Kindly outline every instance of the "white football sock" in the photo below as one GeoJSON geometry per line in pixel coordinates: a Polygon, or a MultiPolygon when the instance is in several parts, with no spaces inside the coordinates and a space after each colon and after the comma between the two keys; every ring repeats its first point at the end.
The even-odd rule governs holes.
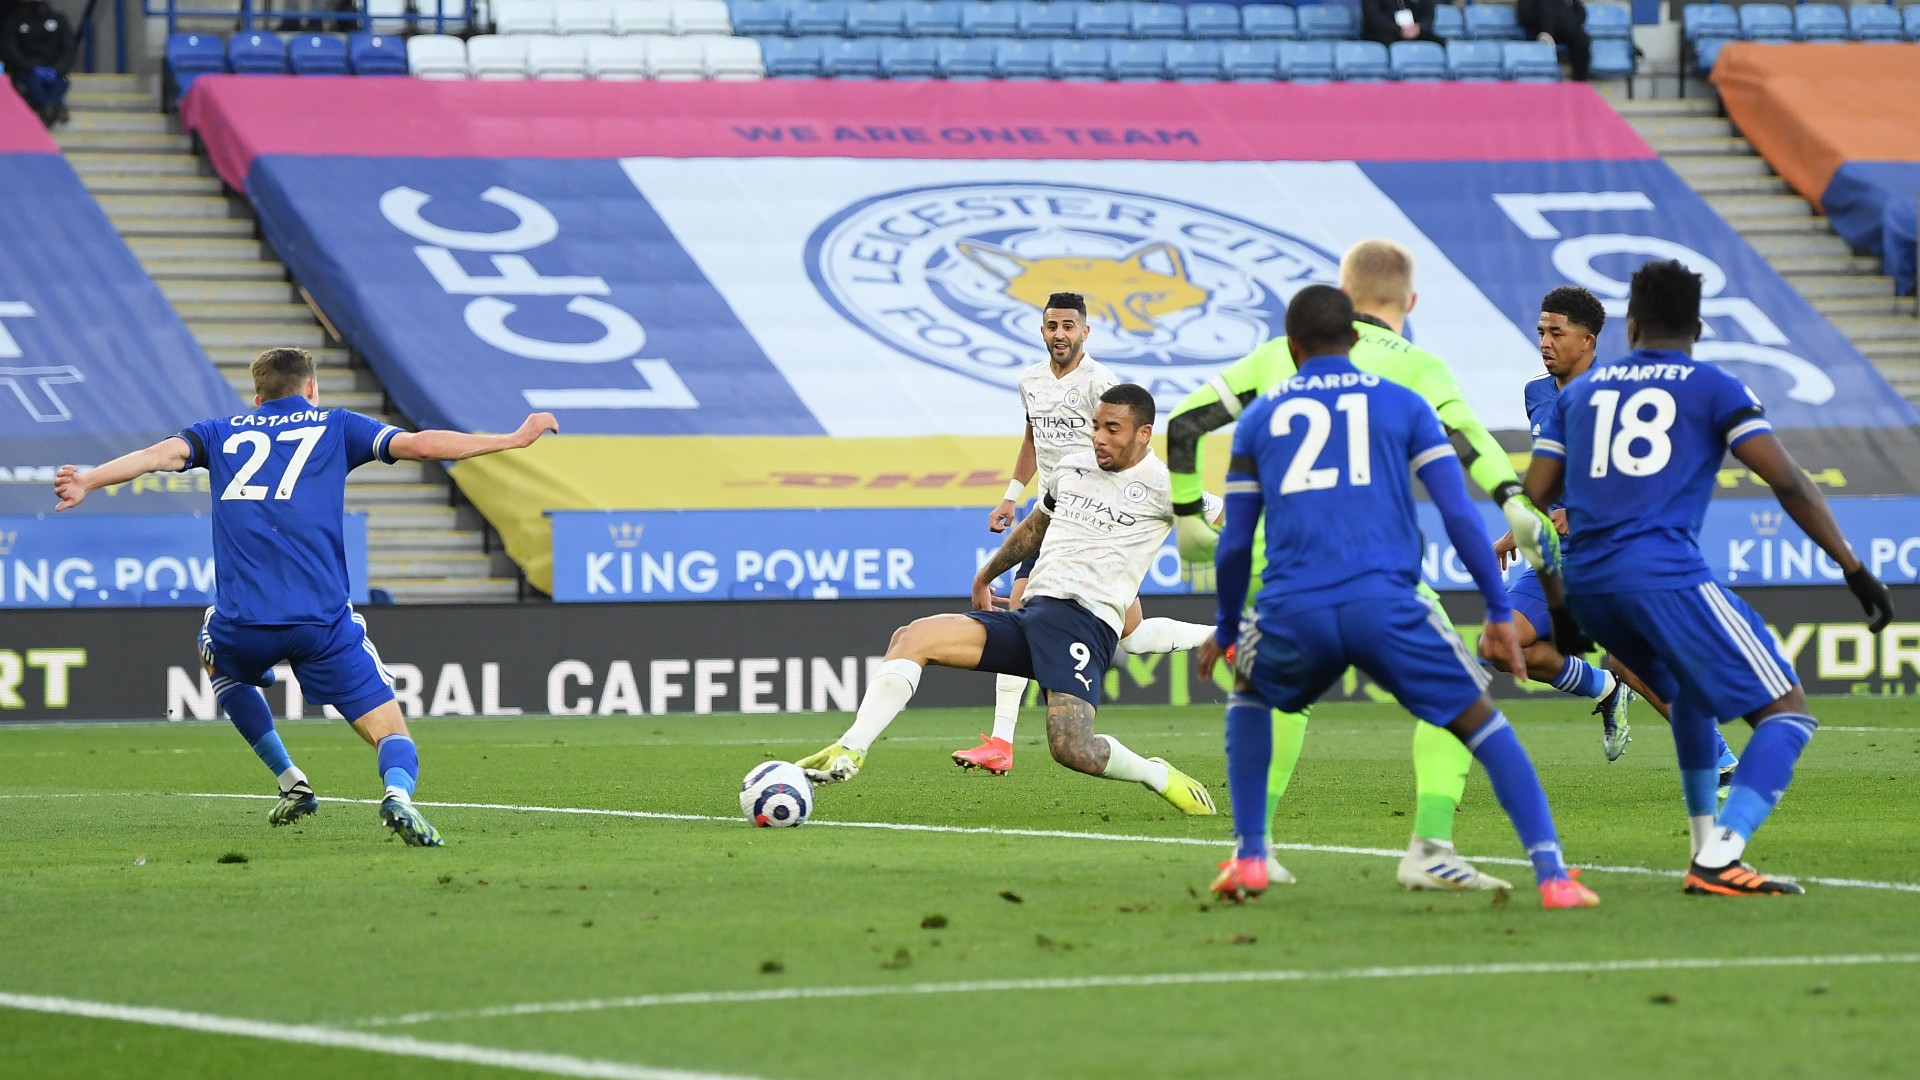
{"type": "Polygon", "coordinates": [[[284,794],[293,788],[297,783],[304,782],[308,779],[303,771],[297,766],[292,766],[278,775],[279,791],[284,794]]]}
{"type": "Polygon", "coordinates": [[[1594,696],[1594,700],[1599,701],[1603,700],[1609,695],[1613,693],[1620,684],[1618,678],[1610,671],[1601,668],[1600,672],[1603,676],[1603,682],[1599,693],[1594,696]]]}
{"type": "Polygon", "coordinates": [[[1711,815],[1689,816],[1690,849],[1692,856],[1696,859],[1710,837],[1716,819],[1711,815]]]}
{"type": "Polygon", "coordinates": [[[1741,860],[1747,840],[1730,829],[1717,827],[1711,830],[1695,857],[1695,862],[1706,868],[1720,868],[1741,860]]]}
{"type": "Polygon", "coordinates": [[[1109,761],[1102,775],[1107,778],[1142,783],[1157,793],[1165,791],[1169,778],[1168,767],[1164,763],[1148,761],[1126,747],[1110,735],[1096,734],[1095,738],[1103,740],[1108,744],[1110,753],[1109,761]]]}
{"type": "Polygon", "coordinates": [[[1029,680],[1018,676],[1002,674],[996,676],[994,720],[991,737],[1011,742],[1017,725],[1019,712],[1029,680]]]}
{"type": "Polygon", "coordinates": [[[1119,641],[1119,646],[1127,652],[1136,655],[1195,650],[1214,633],[1214,627],[1205,624],[1184,622],[1166,617],[1144,618],[1132,633],[1119,641]]]}
{"type": "Polygon", "coordinates": [[[904,658],[883,662],[862,698],[853,724],[839,740],[840,745],[865,752],[905,707],[916,691],[923,669],[919,664],[904,658]]]}

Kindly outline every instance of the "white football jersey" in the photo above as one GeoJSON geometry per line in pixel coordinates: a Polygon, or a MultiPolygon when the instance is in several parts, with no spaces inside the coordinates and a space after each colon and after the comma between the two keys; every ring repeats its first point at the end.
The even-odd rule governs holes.
{"type": "Polygon", "coordinates": [[[1025,596],[1048,596],[1076,602],[1121,633],[1126,612],[1174,522],[1168,470],[1151,450],[1132,468],[1118,472],[1103,471],[1090,450],[1061,459],[1037,509],[1052,515],[1025,596]]]}
{"type": "Polygon", "coordinates": [[[1095,359],[1083,354],[1075,369],[1059,379],[1054,376],[1050,361],[1040,361],[1022,372],[1018,383],[1024,411],[1033,433],[1039,491],[1045,492],[1055,469],[1066,456],[1091,449],[1092,418],[1100,396],[1123,380],[1095,359]]]}

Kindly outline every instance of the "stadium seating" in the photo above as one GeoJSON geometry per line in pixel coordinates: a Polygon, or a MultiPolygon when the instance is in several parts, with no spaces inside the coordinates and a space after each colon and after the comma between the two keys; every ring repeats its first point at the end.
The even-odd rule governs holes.
{"type": "Polygon", "coordinates": [[[1237,81],[1271,81],[1279,78],[1277,42],[1266,40],[1227,42],[1223,50],[1223,71],[1227,78],[1237,81]]]}
{"type": "Polygon", "coordinates": [[[1803,3],[1793,9],[1794,30],[1796,40],[1811,42],[1843,42],[1849,39],[1849,26],[1845,9],[1835,4],[1825,3],[1803,3]]]}
{"type": "Polygon", "coordinates": [[[1341,41],[1333,43],[1336,75],[1343,81],[1383,81],[1392,78],[1388,49],[1380,43],[1371,41],[1341,41]]]}
{"type": "Polygon", "coordinates": [[[683,36],[655,36],[647,39],[646,52],[649,75],[655,79],[673,81],[698,80],[706,76],[705,48],[707,38],[683,36]]]}
{"type": "Polygon", "coordinates": [[[494,0],[494,31],[499,35],[538,34],[553,34],[555,30],[555,6],[551,0],[494,0]]]}
{"type": "Polygon", "coordinates": [[[724,0],[671,0],[669,22],[673,33],[680,35],[730,35],[732,31],[730,14],[724,0]]]}
{"type": "Polygon", "coordinates": [[[1021,40],[1001,41],[996,47],[994,55],[994,71],[997,78],[1006,78],[1044,79],[1052,76],[1050,47],[1045,42],[1021,40]]]}
{"type": "Polygon", "coordinates": [[[788,14],[786,0],[742,0],[731,8],[731,22],[733,33],[741,35],[781,35],[786,32],[788,14]]]}
{"type": "Polygon", "coordinates": [[[1275,4],[1250,4],[1241,8],[1242,36],[1248,39],[1293,39],[1299,36],[1298,21],[1295,11],[1292,7],[1275,4]]]}
{"type": "Polygon", "coordinates": [[[527,38],[515,35],[491,35],[472,38],[467,42],[468,73],[472,78],[488,80],[515,80],[527,78],[527,38]]]}
{"type": "Polygon", "coordinates": [[[912,39],[896,41],[882,41],[881,46],[882,75],[892,79],[913,78],[932,78],[938,76],[938,42],[930,39],[912,39]]]}
{"type": "Polygon", "coordinates": [[[1499,80],[1505,76],[1504,52],[1499,41],[1449,41],[1445,47],[1449,72],[1452,78],[1459,80],[1499,80]]]}
{"type": "Polygon", "coordinates": [[[228,70],[225,43],[216,35],[177,33],[168,38],[165,55],[165,68],[177,96],[185,95],[194,79],[203,74],[224,72],[228,70]]]}
{"type": "Polygon", "coordinates": [[[1014,0],[1017,31],[1022,38],[1046,39],[1067,38],[1073,37],[1074,15],[1074,4],[1037,0],[1014,0]]]}
{"type": "Polygon", "coordinates": [[[405,39],[374,33],[353,34],[348,40],[348,55],[353,73],[360,76],[387,75],[405,75],[409,73],[407,45],[405,39]]]}
{"type": "Polygon", "coordinates": [[[974,38],[990,37],[1011,37],[1018,33],[1017,14],[1013,7],[988,0],[961,0],[961,29],[963,36],[974,38]]]}
{"type": "Polygon", "coordinates": [[[1466,26],[1472,38],[1477,41],[1519,41],[1525,36],[1518,23],[1515,9],[1510,6],[1490,4],[1475,4],[1466,8],[1466,26]]]}
{"type": "Polygon", "coordinates": [[[1593,40],[1590,63],[1590,76],[1598,79],[1628,78],[1635,72],[1634,47],[1630,41],[1613,38],[1593,40]]]}
{"type": "Polygon", "coordinates": [[[1740,6],[1738,17],[1742,40],[1761,42],[1786,42],[1795,38],[1793,9],[1783,4],[1767,3],[1756,3],[1740,6]]]}
{"type": "Polygon", "coordinates": [[[344,75],[349,73],[348,50],[345,40],[331,35],[309,34],[296,36],[288,42],[287,58],[289,67],[295,75],[344,75]]]}
{"type": "Polygon", "coordinates": [[[956,39],[939,41],[938,66],[941,75],[948,78],[991,78],[994,73],[994,42],[983,40],[956,39]]]}
{"type": "Polygon", "coordinates": [[[1902,24],[1899,10],[1884,4],[1864,4],[1850,8],[1848,12],[1849,32],[1854,40],[1875,42],[1902,41],[1907,36],[1902,24]]]}
{"type": "Polygon", "coordinates": [[[1076,4],[1075,19],[1075,31],[1077,36],[1084,39],[1109,38],[1125,38],[1131,35],[1131,7],[1126,2],[1107,1],[1076,4]]]}
{"type": "Polygon", "coordinates": [[[1165,77],[1166,57],[1166,43],[1162,41],[1115,41],[1110,48],[1110,71],[1114,78],[1124,80],[1157,80],[1165,77]]]}
{"type": "Polygon", "coordinates": [[[1051,60],[1053,76],[1063,79],[1104,80],[1109,76],[1108,42],[1101,40],[1059,40],[1052,43],[1051,60]]]}
{"type": "Polygon", "coordinates": [[[962,33],[962,6],[959,0],[927,0],[907,6],[905,14],[905,24],[907,35],[915,37],[959,37],[962,33]]]}
{"type": "Polygon", "coordinates": [[[419,35],[408,40],[406,45],[410,72],[416,77],[434,79],[465,79],[469,73],[467,46],[461,39],[447,35],[419,35]]]}
{"type": "Polygon", "coordinates": [[[527,42],[527,71],[533,78],[547,80],[579,80],[587,77],[587,59],[584,38],[570,36],[542,36],[529,38],[527,42]]]}
{"type": "Polygon", "coordinates": [[[557,33],[568,35],[612,35],[615,30],[612,0],[560,0],[556,6],[555,25],[557,33]]]}
{"type": "Polygon", "coordinates": [[[847,27],[852,36],[869,37],[900,37],[906,34],[906,6],[896,0],[858,0],[850,6],[847,27]]]}
{"type": "Polygon", "coordinates": [[[1243,35],[1241,10],[1233,5],[1220,3],[1197,3],[1186,7],[1186,21],[1187,37],[1197,40],[1218,39],[1238,39],[1243,35]]]}
{"type": "Polygon", "coordinates": [[[827,39],[774,37],[760,39],[766,74],[772,77],[819,77],[822,73],[822,41],[827,39]]]}
{"type": "MultiPolygon", "coordinates": [[[[646,78],[648,73],[646,60],[645,39],[636,37],[595,36],[586,38],[586,56],[589,75],[593,78],[603,80],[633,81],[646,78]]],[[[814,73],[818,71],[817,52],[815,56],[814,73]]]]}
{"type": "Polygon", "coordinates": [[[1187,36],[1185,16],[1180,5],[1154,2],[1136,2],[1132,5],[1131,33],[1136,38],[1174,40],[1183,39],[1187,36]]]}
{"type": "Polygon", "coordinates": [[[825,75],[837,78],[878,78],[882,75],[880,42],[872,39],[829,39],[822,44],[822,70],[825,75]]]}
{"type": "Polygon", "coordinates": [[[1446,55],[1443,46],[1427,41],[1399,41],[1389,46],[1389,62],[1394,78],[1403,81],[1439,81],[1448,78],[1446,55]]]}
{"type": "Polygon", "coordinates": [[[1177,41],[1169,44],[1167,55],[1167,72],[1173,79],[1183,81],[1217,81],[1223,78],[1223,57],[1221,44],[1215,41],[1177,41]]]}
{"type": "Polygon", "coordinates": [[[704,38],[703,60],[707,77],[718,80],[733,81],[748,81],[763,78],[765,74],[763,57],[758,43],[751,39],[716,35],[704,38]]]}
{"type": "Polygon", "coordinates": [[[1585,28],[1593,41],[1614,40],[1632,41],[1632,10],[1627,4],[1615,3],[1593,3],[1586,6],[1585,28]]]}
{"type": "Polygon", "coordinates": [[[1296,82],[1330,81],[1337,78],[1332,43],[1325,41],[1276,42],[1276,54],[1281,77],[1296,82]]]}
{"type": "Polygon", "coordinates": [[[1299,35],[1304,40],[1347,40],[1357,38],[1359,26],[1357,9],[1338,4],[1314,3],[1297,7],[1299,35]]]}
{"type": "Polygon", "coordinates": [[[788,32],[796,36],[816,34],[823,35],[842,35],[846,28],[848,15],[845,0],[805,0],[789,7],[788,32]]]}
{"type": "Polygon", "coordinates": [[[1434,35],[1446,41],[1465,39],[1470,36],[1461,9],[1449,4],[1440,4],[1436,6],[1432,30],[1434,35]]]}
{"type": "Polygon", "coordinates": [[[1503,71],[1507,79],[1533,82],[1560,80],[1560,69],[1556,50],[1553,45],[1535,41],[1509,41],[1501,43],[1503,60],[1503,71]]]}
{"type": "Polygon", "coordinates": [[[1920,6],[1910,5],[1904,9],[1903,18],[1904,27],[1907,37],[1913,41],[1920,42],[1920,6]]]}
{"type": "Polygon", "coordinates": [[[663,0],[616,0],[614,11],[615,33],[622,35],[664,35],[672,32],[671,6],[663,0]]]}

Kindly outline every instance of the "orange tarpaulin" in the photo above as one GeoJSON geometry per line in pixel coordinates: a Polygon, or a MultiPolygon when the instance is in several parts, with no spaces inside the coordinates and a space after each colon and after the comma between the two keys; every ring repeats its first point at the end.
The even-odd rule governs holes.
{"type": "Polygon", "coordinates": [[[1819,202],[1837,168],[1849,161],[1920,161],[1920,48],[1898,44],[1792,44],[1732,43],[1721,52],[1711,74],[1730,118],[1773,168],[1801,195],[1819,202]]]}

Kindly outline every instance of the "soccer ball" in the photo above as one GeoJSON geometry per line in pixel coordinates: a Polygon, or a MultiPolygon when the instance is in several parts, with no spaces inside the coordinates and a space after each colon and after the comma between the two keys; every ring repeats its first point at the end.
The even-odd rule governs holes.
{"type": "Polygon", "coordinates": [[[776,761],[757,765],[743,780],[740,793],[741,808],[748,820],[758,827],[796,827],[806,823],[811,812],[813,795],[811,785],[803,771],[793,763],[776,761]]]}

